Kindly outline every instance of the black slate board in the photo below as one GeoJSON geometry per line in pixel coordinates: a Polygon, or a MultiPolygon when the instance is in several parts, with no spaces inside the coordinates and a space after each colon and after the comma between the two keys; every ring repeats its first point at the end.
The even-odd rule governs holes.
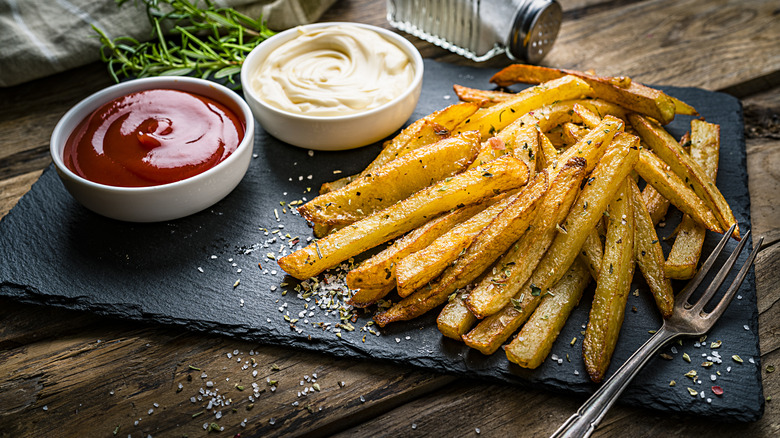
{"type": "MultiPolygon", "coordinates": [[[[257,129],[254,160],[244,181],[225,199],[206,211],[177,221],[155,224],[130,224],[103,218],[81,207],[67,193],[51,167],[0,223],[0,294],[22,301],[89,311],[125,319],[152,321],[257,341],[358,358],[383,360],[442,372],[529,385],[567,393],[590,394],[596,386],[587,380],[581,357],[581,343],[592,291],[588,291],[561,334],[550,356],[538,370],[524,370],[509,363],[501,352],[488,358],[449,339],[443,339],[435,327],[435,315],[386,327],[379,337],[362,330],[371,315],[365,315],[352,325],[359,330],[342,332],[342,338],[313,324],[320,322],[338,323],[338,318],[313,306],[302,314],[306,302],[291,291],[295,281],[285,275],[267,253],[279,254],[280,247],[290,247],[280,236],[301,236],[302,244],[311,233],[301,217],[279,203],[312,198],[321,183],[360,171],[379,151],[379,144],[347,152],[315,153],[285,145],[257,129]],[[299,318],[294,330],[282,317],[299,318]],[[277,241],[264,247],[275,236],[277,241]]],[[[670,412],[678,412],[736,421],[752,421],[760,417],[764,408],[760,374],[756,296],[752,270],[733,303],[701,347],[693,338],[666,350],[673,360],[654,358],[624,395],[620,402],[670,412]],[[717,350],[723,361],[707,369],[699,365],[711,354],[709,340],[723,341],[717,350]],[[683,376],[691,368],[698,371],[701,384],[683,376]],[[720,385],[726,393],[719,397],[712,394],[711,385],[720,385]],[[688,386],[705,394],[705,398],[690,396],[688,386]],[[745,362],[737,363],[731,355],[739,355],[745,362]],[[682,359],[683,353],[689,353],[691,364],[682,359]]],[[[742,230],[750,229],[749,203],[741,106],[739,101],[727,95],[697,89],[662,87],[665,91],[695,106],[707,120],[721,125],[722,144],[718,184],[733,209],[742,230]]],[[[423,93],[413,119],[455,102],[452,83],[488,89],[492,70],[456,66],[426,61],[423,93]]],[[[630,295],[624,326],[610,368],[610,374],[662,323],[644,283],[639,279],[632,289],[640,289],[639,296],[630,295]]],[[[668,128],[678,139],[689,127],[690,118],[679,117],[668,128]]],[[[658,231],[663,236],[670,234],[680,217],[671,213],[666,226],[658,231]]],[[[708,235],[704,250],[707,255],[719,236],[708,235]]]]}

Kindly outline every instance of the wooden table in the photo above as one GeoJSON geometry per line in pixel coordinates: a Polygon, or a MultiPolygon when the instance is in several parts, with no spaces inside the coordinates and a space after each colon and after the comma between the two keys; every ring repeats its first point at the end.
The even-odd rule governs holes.
{"type": "MultiPolygon", "coordinates": [[[[124,322],[82,313],[16,303],[0,298],[0,437],[41,436],[205,436],[204,423],[216,423],[225,430],[215,436],[327,436],[547,436],[584,400],[368,361],[358,362],[160,326],[124,322]],[[190,398],[203,386],[199,373],[206,373],[224,398],[234,400],[219,420],[205,410],[205,402],[191,403],[190,398]],[[247,385],[256,380],[265,391],[252,405],[236,386],[247,385]],[[299,382],[315,375],[321,391],[299,399],[299,382]],[[259,362],[260,377],[253,379],[241,365],[250,359],[259,362]],[[264,375],[280,382],[273,394],[264,375]]],[[[557,44],[544,63],[553,66],[594,70],[603,75],[627,74],[640,82],[700,87],[733,94],[744,102],[753,233],[767,237],[756,266],[764,388],[768,401],[763,419],[751,424],[729,424],[618,406],[610,412],[595,436],[623,438],[628,430],[635,436],[776,436],[780,431],[780,372],[770,373],[767,366],[780,366],[780,276],[780,213],[776,204],[780,190],[780,28],[776,1],[631,0],[622,1],[564,0],[565,20],[557,44]]],[[[102,65],[96,64],[0,91],[0,217],[6,214],[49,164],[48,139],[58,118],[79,100],[111,83],[102,65]]],[[[341,0],[322,19],[356,21],[387,27],[384,5],[375,0],[341,0]]],[[[447,62],[468,64],[463,59],[410,37],[425,56],[447,62]]],[[[496,68],[510,63],[505,57],[487,63],[496,68]]]]}

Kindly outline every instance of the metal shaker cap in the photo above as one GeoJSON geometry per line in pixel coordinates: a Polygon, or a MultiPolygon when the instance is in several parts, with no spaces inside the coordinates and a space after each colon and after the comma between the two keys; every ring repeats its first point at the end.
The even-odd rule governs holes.
{"type": "Polygon", "coordinates": [[[520,60],[535,64],[542,60],[547,53],[551,50],[559,31],[562,19],[562,8],[556,0],[529,0],[517,11],[514,22],[506,43],[508,57],[515,60],[520,60]]]}

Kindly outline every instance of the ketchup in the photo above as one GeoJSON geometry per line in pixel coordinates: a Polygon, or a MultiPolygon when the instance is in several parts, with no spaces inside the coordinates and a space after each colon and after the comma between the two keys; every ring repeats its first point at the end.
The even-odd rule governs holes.
{"type": "Polygon", "coordinates": [[[139,187],[159,185],[186,179],[210,169],[234,152],[243,138],[245,127],[233,111],[215,100],[196,94],[177,90],[154,89],[126,95],[102,106],[81,122],[70,136],[64,149],[64,160],[67,167],[75,173],[91,181],[112,186],[139,187]]]}

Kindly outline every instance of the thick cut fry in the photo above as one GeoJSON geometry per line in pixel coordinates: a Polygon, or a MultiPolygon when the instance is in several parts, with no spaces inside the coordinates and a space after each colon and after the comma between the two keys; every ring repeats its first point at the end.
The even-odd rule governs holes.
{"type": "Polygon", "coordinates": [[[439,330],[444,336],[461,341],[461,337],[476,323],[477,319],[469,310],[464,301],[466,294],[462,294],[454,293],[449,299],[437,318],[437,326],[439,330]]]}
{"type": "MultiPolygon", "coordinates": [[[[559,154],[555,160],[549,164],[551,177],[555,176],[560,168],[556,163],[567,163],[571,158],[580,157],[586,159],[586,172],[590,173],[594,168],[604,152],[606,148],[604,146],[610,144],[616,136],[624,136],[627,134],[620,132],[623,128],[623,123],[620,119],[607,115],[598,126],[590,131],[575,144],[559,154]]],[[[623,142],[630,140],[628,137],[620,141],[623,142]]]]}
{"type": "Polygon", "coordinates": [[[518,195],[513,196],[502,200],[483,210],[439,237],[429,245],[399,260],[396,266],[395,271],[398,293],[401,297],[405,297],[436,278],[470,246],[485,227],[499,215],[518,195]]]}
{"type": "Polygon", "coordinates": [[[492,354],[524,323],[540,302],[542,295],[562,277],[574,261],[590,231],[596,226],[624,178],[629,175],[638,158],[638,138],[627,134],[621,134],[615,138],[609,149],[600,160],[571,209],[564,224],[565,233],[558,233],[531,277],[515,294],[513,304],[504,307],[498,312],[484,319],[473,329],[463,337],[465,344],[486,354],[492,354]]]}
{"type": "Polygon", "coordinates": [[[666,124],[673,120],[676,110],[675,102],[667,95],[659,90],[648,87],[633,81],[617,85],[614,77],[599,77],[574,70],[556,69],[538,66],[515,64],[507,67],[495,74],[490,81],[500,86],[504,87],[517,83],[536,83],[545,82],[569,75],[575,76],[583,80],[593,89],[595,96],[614,103],[636,112],[650,116],[666,124]]]}
{"type": "Polygon", "coordinates": [[[490,90],[483,90],[471,88],[455,84],[453,88],[460,101],[478,103],[482,107],[488,107],[509,99],[514,96],[514,94],[500,91],[490,90]]]}
{"type": "Polygon", "coordinates": [[[451,131],[458,125],[476,112],[479,108],[478,104],[465,102],[455,104],[436,112],[416,121],[403,130],[392,139],[386,142],[382,151],[360,174],[346,177],[330,183],[325,183],[320,189],[321,194],[341,188],[359,177],[363,176],[396,159],[419,148],[435,142],[449,136],[451,131]]]}
{"type": "Polygon", "coordinates": [[[482,144],[481,150],[471,166],[474,167],[483,165],[503,155],[509,154],[525,162],[532,171],[537,167],[535,163],[539,148],[539,140],[536,130],[533,126],[524,126],[516,121],[502,130],[495,136],[490,138],[482,144]]]}
{"type": "Polygon", "coordinates": [[[695,109],[695,108],[688,104],[674,97],[669,96],[673,102],[675,106],[675,110],[676,114],[695,116],[698,116],[699,114],[695,109]]]}
{"type": "Polygon", "coordinates": [[[457,224],[467,219],[487,207],[494,200],[490,200],[486,202],[463,207],[439,217],[412,231],[396,241],[390,246],[362,263],[346,275],[347,286],[358,291],[352,296],[350,304],[359,307],[364,307],[373,303],[382,298],[396,286],[395,275],[395,264],[404,257],[425,247],[457,224]]]}
{"type": "Polygon", "coordinates": [[[424,224],[434,217],[459,206],[477,203],[501,193],[523,186],[528,180],[528,168],[522,161],[510,156],[504,156],[481,168],[472,169],[455,176],[449,181],[443,181],[427,188],[389,207],[335,232],[279,260],[280,267],[295,278],[306,279],[337,265],[342,261],[388,241],[424,224]]]}
{"type": "Polygon", "coordinates": [[[583,343],[583,355],[586,369],[592,381],[601,383],[609,365],[621,328],[634,270],[633,225],[634,219],[632,195],[626,179],[608,207],[610,213],[605,246],[603,269],[599,275],[583,343]]]}
{"type": "Polygon", "coordinates": [[[651,218],[642,200],[642,196],[635,182],[631,179],[629,183],[633,205],[635,228],[634,238],[635,254],[635,259],[652,293],[657,306],[663,318],[669,318],[672,314],[674,303],[674,294],[671,283],[664,271],[664,255],[651,218]]]}
{"type": "MultiPolygon", "coordinates": [[[[678,143],[664,128],[653,121],[639,115],[633,114],[629,116],[632,126],[637,130],[644,141],[655,153],[660,159],[667,163],[675,174],[700,197],[713,212],[723,230],[728,229],[737,222],[730,208],[722,194],[715,185],[714,181],[706,175],[704,171],[683,149],[678,143]]],[[[737,226],[734,232],[734,237],[739,239],[739,230],[737,226]]]]}
{"type": "Polygon", "coordinates": [[[590,231],[582,247],[580,258],[586,265],[594,279],[596,279],[601,269],[603,256],[603,245],[600,238],[598,230],[595,228],[590,231]]]}
{"type": "Polygon", "coordinates": [[[374,316],[374,320],[381,326],[395,321],[412,319],[446,302],[450,294],[472,282],[524,233],[534,216],[537,205],[547,189],[547,174],[541,171],[534,178],[504,210],[483,230],[475,241],[453,265],[447,268],[441,276],[433,283],[416,291],[388,309],[374,316]]]}
{"type": "Polygon", "coordinates": [[[636,166],[636,171],[646,182],[654,187],[663,197],[667,199],[681,211],[695,219],[698,223],[715,232],[722,233],[723,231],[720,225],[710,209],[704,203],[677,175],[668,170],[668,166],[650,151],[643,148],[640,153],[640,159],[636,166]]]}
{"type": "Polygon", "coordinates": [[[473,116],[458,128],[459,132],[475,130],[480,132],[482,139],[486,139],[505,127],[521,116],[539,107],[558,101],[583,98],[592,94],[591,88],[582,80],[573,76],[564,76],[564,77],[536,86],[525,89],[514,95],[512,99],[506,100],[493,106],[483,109],[480,113],[473,116]]]}
{"type": "Polygon", "coordinates": [[[505,352],[509,360],[525,368],[534,369],[540,365],[548,355],[553,345],[571,312],[578,303],[590,279],[589,271],[582,262],[575,260],[568,272],[550,291],[544,298],[518,334],[506,348],[505,352]]]}
{"type": "Polygon", "coordinates": [[[642,191],[642,199],[651,217],[653,224],[656,225],[663,220],[668,210],[670,204],[669,200],[664,197],[651,185],[648,183],[642,191]]]}
{"type": "Polygon", "coordinates": [[[553,181],[530,228],[501,258],[494,266],[492,271],[485,276],[471,292],[466,300],[466,304],[474,315],[481,319],[497,312],[509,303],[519,287],[528,279],[557,234],[557,226],[565,219],[576,196],[585,173],[586,162],[582,158],[576,157],[567,162],[553,181]]]}
{"type": "Polygon", "coordinates": [[[570,146],[574,144],[587,134],[588,128],[575,124],[571,122],[567,122],[562,125],[562,133],[565,146],[570,146]]]}
{"type": "Polygon", "coordinates": [[[538,170],[552,166],[552,163],[557,163],[558,159],[558,151],[553,144],[547,135],[537,128],[537,133],[539,140],[540,150],[539,159],[537,158],[538,170]]]}
{"type": "MultiPolygon", "coordinates": [[[[690,217],[686,215],[679,226],[674,243],[665,264],[665,272],[670,278],[679,279],[688,279],[693,277],[696,271],[705,236],[705,230],[696,224],[690,217]]],[[[705,173],[712,181],[716,181],[718,165],[720,137],[719,126],[698,120],[692,120],[690,137],[691,143],[690,153],[694,161],[701,166],[705,173]]]]}
{"type": "Polygon", "coordinates": [[[386,164],[352,182],[343,188],[320,195],[298,208],[299,214],[312,223],[332,225],[343,225],[350,224],[413,194],[422,189],[463,171],[472,163],[481,147],[476,132],[467,132],[437,142],[427,147],[418,149],[386,164]]]}

